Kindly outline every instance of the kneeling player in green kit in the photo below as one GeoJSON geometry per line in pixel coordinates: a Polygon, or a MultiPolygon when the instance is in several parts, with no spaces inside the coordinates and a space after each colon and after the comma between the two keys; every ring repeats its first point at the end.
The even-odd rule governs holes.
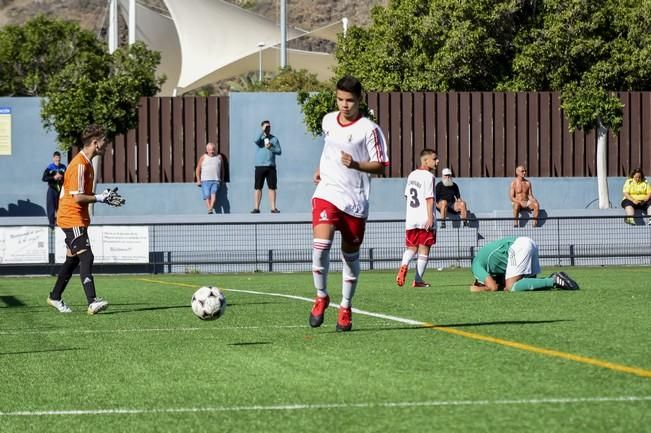
{"type": "Polygon", "coordinates": [[[577,290],[580,286],[564,272],[555,273],[546,278],[535,278],[540,271],[537,245],[531,238],[510,236],[500,239],[487,244],[481,248],[473,260],[471,269],[475,279],[469,290],[473,292],[483,292],[488,291],[492,292],[500,290],[517,292],[521,291],[544,290],[555,288],[566,290],[577,290]]]}

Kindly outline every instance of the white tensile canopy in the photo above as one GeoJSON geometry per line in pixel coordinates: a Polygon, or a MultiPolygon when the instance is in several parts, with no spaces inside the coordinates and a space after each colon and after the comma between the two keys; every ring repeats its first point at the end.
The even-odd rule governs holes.
{"type": "MultiPolygon", "coordinates": [[[[259,60],[262,55],[262,71],[267,72],[276,72],[280,65],[280,31],[276,22],[220,0],[164,0],[171,18],[140,4],[136,4],[136,39],[144,42],[152,49],[161,52],[161,62],[158,72],[168,77],[160,93],[161,97],[179,94],[195,89],[204,85],[259,69],[259,60]]],[[[335,60],[333,54],[287,49],[287,64],[295,69],[304,69],[316,74],[321,81],[332,77],[335,60]]],[[[334,23],[311,32],[298,29],[287,29],[287,40],[309,35],[336,41],[338,32],[342,31],[342,23],[334,23]]],[[[123,12],[128,9],[128,0],[120,0],[123,12]]]]}

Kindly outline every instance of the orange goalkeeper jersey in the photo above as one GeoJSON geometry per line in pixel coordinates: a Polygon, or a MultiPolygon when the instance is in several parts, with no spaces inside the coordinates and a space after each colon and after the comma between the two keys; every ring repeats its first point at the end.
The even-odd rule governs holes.
{"type": "Polygon", "coordinates": [[[62,228],[83,227],[89,226],[90,222],[88,203],[79,204],[75,202],[74,195],[79,194],[92,194],[94,175],[94,170],[91,162],[83,152],[79,152],[71,161],[64,176],[63,186],[60,194],[60,198],[56,221],[58,226],[62,228]]]}

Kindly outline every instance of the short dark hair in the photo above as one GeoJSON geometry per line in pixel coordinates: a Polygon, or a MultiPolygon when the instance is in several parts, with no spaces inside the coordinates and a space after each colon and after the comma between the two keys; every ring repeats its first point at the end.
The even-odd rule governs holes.
{"type": "Polygon", "coordinates": [[[437,155],[437,154],[436,150],[431,149],[427,148],[425,148],[420,152],[420,156],[421,158],[427,155],[433,155],[431,154],[437,155]]]}
{"type": "Polygon", "coordinates": [[[359,80],[352,76],[348,75],[343,77],[337,82],[336,87],[337,90],[345,91],[353,94],[358,97],[361,97],[363,89],[361,84],[359,80]]]}
{"type": "Polygon", "coordinates": [[[54,151],[53,155],[52,155],[53,157],[57,156],[61,157],[61,153],[58,151],[54,151]]]}
{"type": "Polygon", "coordinates": [[[86,146],[96,139],[101,139],[106,137],[106,129],[100,125],[92,124],[85,128],[81,135],[81,142],[82,146],[86,146]]]}
{"type": "Polygon", "coordinates": [[[269,120],[264,120],[261,122],[261,126],[264,126],[266,124],[272,125],[271,124],[269,120]]]}

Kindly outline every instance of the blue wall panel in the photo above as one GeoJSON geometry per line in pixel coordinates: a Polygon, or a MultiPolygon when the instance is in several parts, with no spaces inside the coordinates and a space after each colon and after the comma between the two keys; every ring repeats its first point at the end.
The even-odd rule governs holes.
{"type": "Polygon", "coordinates": [[[32,216],[45,215],[45,205],[47,184],[41,180],[43,171],[52,160],[52,153],[57,150],[56,135],[52,132],[47,132],[42,126],[40,115],[40,99],[27,97],[15,98],[0,97],[0,107],[11,107],[12,137],[12,154],[7,156],[0,155],[0,216],[32,216]]]}

